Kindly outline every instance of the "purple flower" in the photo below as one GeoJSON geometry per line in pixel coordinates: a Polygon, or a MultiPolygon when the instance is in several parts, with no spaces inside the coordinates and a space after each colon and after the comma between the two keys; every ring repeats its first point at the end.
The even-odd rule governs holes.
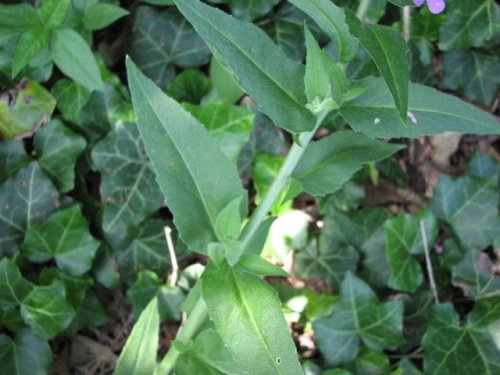
{"type": "Polygon", "coordinates": [[[431,13],[436,14],[440,13],[445,9],[446,5],[444,0],[413,0],[414,4],[419,7],[423,5],[424,2],[427,2],[428,7],[431,13]]]}

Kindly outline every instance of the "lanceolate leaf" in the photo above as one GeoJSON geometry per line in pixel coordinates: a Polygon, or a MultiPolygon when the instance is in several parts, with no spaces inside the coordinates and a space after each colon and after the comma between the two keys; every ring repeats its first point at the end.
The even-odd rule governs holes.
{"type": "Polygon", "coordinates": [[[313,116],[305,107],[306,102],[303,82],[304,68],[287,59],[272,42],[263,31],[252,25],[241,22],[220,11],[205,5],[196,0],[176,1],[177,6],[187,19],[192,23],[199,34],[206,40],[209,45],[224,61],[237,77],[241,87],[248,92],[258,104],[262,111],[272,118],[277,125],[291,131],[298,132],[312,130],[315,121],[313,116]]]}
{"type": "Polygon", "coordinates": [[[0,256],[11,255],[17,250],[18,246],[23,240],[26,229],[33,225],[39,224],[45,221],[48,216],[58,208],[58,192],[50,181],[43,173],[37,163],[33,162],[32,164],[24,168],[8,179],[0,188],[0,256]]]}
{"type": "Polygon", "coordinates": [[[297,375],[302,374],[295,347],[287,328],[281,309],[280,303],[273,289],[257,276],[246,272],[239,268],[233,268],[224,262],[217,268],[212,262],[206,269],[202,277],[202,290],[203,298],[207,305],[210,317],[214,322],[217,330],[232,356],[245,372],[257,374],[270,374],[297,375]]]}
{"type": "Polygon", "coordinates": [[[89,47],[83,38],[74,30],[65,28],[56,30],[53,32],[51,40],[51,53],[55,63],[61,71],[78,83],[82,85],[91,91],[96,90],[103,90],[103,84],[98,66],[94,57],[89,47]]]}
{"type": "Polygon", "coordinates": [[[12,76],[16,77],[22,69],[26,66],[39,54],[43,51],[48,48],[50,35],[46,29],[39,27],[41,28],[30,29],[21,34],[18,40],[12,60],[12,76]]]}
{"type": "Polygon", "coordinates": [[[385,26],[377,25],[370,25],[362,26],[358,25],[353,27],[354,34],[358,37],[362,45],[372,58],[382,76],[390,91],[400,118],[405,125],[407,122],[408,98],[409,69],[408,66],[408,47],[404,40],[400,31],[385,26]]]}
{"type": "Polygon", "coordinates": [[[29,4],[23,3],[18,4],[0,4],[0,28],[5,28],[14,31],[21,31],[43,25],[42,24],[41,20],[34,7],[29,4]]]}
{"type": "Polygon", "coordinates": [[[29,259],[34,262],[45,262],[54,258],[60,269],[72,275],[79,276],[90,270],[95,255],[100,245],[99,241],[92,237],[89,231],[89,224],[83,216],[79,206],[76,205],[72,207],[58,212],[54,214],[42,225],[38,226],[34,226],[28,229],[23,247],[29,259]]]}
{"type": "Polygon", "coordinates": [[[176,102],[171,99],[141,73],[131,60],[127,60],[128,75],[133,104],[137,114],[139,128],[157,176],[161,189],[165,195],[168,206],[174,214],[174,222],[179,231],[181,238],[195,251],[206,253],[208,242],[222,242],[215,230],[215,222],[218,215],[227,205],[237,198],[241,198],[240,215],[233,218],[235,222],[241,221],[247,210],[247,203],[246,193],[242,187],[236,169],[222,152],[216,142],[204,127],[200,124],[176,102]]]}
{"type": "Polygon", "coordinates": [[[158,305],[157,299],[153,298],[141,315],[134,327],[126,343],[118,360],[114,374],[117,375],[127,375],[131,374],[142,375],[152,375],[156,364],[156,354],[158,347],[159,324],[158,305]]]}
{"type": "Polygon", "coordinates": [[[392,301],[381,304],[369,286],[349,272],[342,283],[341,288],[341,299],[333,304],[333,311],[330,316],[316,320],[313,325],[319,347],[328,363],[335,365],[355,359],[359,351],[361,339],[366,346],[375,350],[393,349],[402,343],[402,324],[403,306],[401,301],[392,301]]]}
{"type": "Polygon", "coordinates": [[[332,193],[341,188],[344,183],[367,162],[380,160],[388,157],[402,148],[404,146],[374,140],[362,134],[350,131],[335,133],[316,142],[311,143],[307,148],[303,157],[291,176],[300,183],[305,191],[316,196],[322,196],[332,193]]]}
{"type": "Polygon", "coordinates": [[[436,91],[435,89],[416,84],[409,84],[409,103],[408,110],[412,113],[413,117],[406,127],[402,123],[389,91],[381,78],[371,77],[358,82],[357,87],[367,87],[367,92],[342,106],[340,113],[350,126],[356,130],[362,132],[371,137],[387,138],[400,137],[418,137],[422,135],[432,135],[441,133],[445,131],[454,131],[464,133],[489,134],[500,134],[500,126],[497,120],[489,114],[462,101],[455,97],[436,91]]]}
{"type": "Polygon", "coordinates": [[[38,10],[39,15],[43,22],[45,27],[51,29],[57,28],[62,25],[72,4],[72,0],[44,0],[38,10]]]}
{"type": "Polygon", "coordinates": [[[46,374],[49,366],[52,361],[52,355],[50,347],[47,341],[42,339],[31,330],[24,329],[17,333],[14,340],[5,334],[0,335],[0,368],[4,374],[13,375],[46,374]]]}
{"type": "Polygon", "coordinates": [[[328,35],[336,47],[337,57],[339,61],[344,63],[350,61],[354,56],[358,49],[359,43],[357,39],[350,33],[345,18],[344,11],[329,0],[290,0],[290,2],[308,14],[328,35]]]}
{"type": "Polygon", "coordinates": [[[453,305],[448,303],[437,305],[432,308],[428,327],[422,342],[424,351],[424,366],[425,374],[435,375],[477,374],[492,375],[500,373],[500,351],[497,344],[495,335],[500,317],[500,298],[492,298],[478,302],[467,318],[466,323],[462,328],[459,323],[459,316],[454,310],[453,305]]]}
{"type": "Polygon", "coordinates": [[[175,365],[175,372],[179,374],[196,374],[219,375],[242,375],[245,373],[233,359],[230,353],[215,330],[211,329],[206,329],[197,336],[192,347],[178,358],[175,365]]]}

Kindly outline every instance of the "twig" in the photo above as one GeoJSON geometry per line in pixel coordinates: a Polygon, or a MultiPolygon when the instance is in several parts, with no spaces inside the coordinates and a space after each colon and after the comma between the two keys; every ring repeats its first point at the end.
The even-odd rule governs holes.
{"type": "Polygon", "coordinates": [[[403,24],[403,35],[406,42],[409,42],[411,34],[411,10],[410,6],[404,6],[403,9],[403,16],[402,20],[403,24]]]}
{"type": "Polygon", "coordinates": [[[433,271],[427,240],[426,230],[425,229],[423,220],[420,220],[420,229],[423,243],[424,247],[425,257],[428,274],[430,284],[432,292],[434,297],[435,303],[439,303],[439,301],[437,289],[433,273],[433,271]]]}
{"type": "Polygon", "coordinates": [[[171,286],[175,286],[177,282],[179,269],[175,252],[175,250],[172,239],[171,234],[172,229],[168,226],[165,226],[164,229],[165,236],[169,253],[171,261],[172,267],[172,272],[170,282],[171,286]]]}

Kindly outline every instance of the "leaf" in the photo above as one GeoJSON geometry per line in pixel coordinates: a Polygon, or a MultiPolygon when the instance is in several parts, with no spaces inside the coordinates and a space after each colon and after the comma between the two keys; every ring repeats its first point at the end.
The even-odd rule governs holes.
{"type": "Polygon", "coordinates": [[[133,30],[128,51],[132,59],[143,72],[147,76],[163,89],[171,82],[175,75],[175,66],[186,68],[192,68],[206,64],[209,60],[210,52],[204,41],[198,36],[190,24],[175,10],[160,11],[148,6],[139,6],[133,14],[133,30]]]}
{"type": "Polygon", "coordinates": [[[400,145],[387,143],[371,139],[362,134],[350,131],[343,131],[334,133],[316,142],[309,144],[302,158],[293,172],[292,177],[300,183],[305,191],[316,196],[323,196],[332,193],[341,188],[344,183],[351,178],[354,173],[361,169],[364,163],[385,159],[403,147],[400,145]]]}
{"type": "Polygon", "coordinates": [[[183,106],[201,123],[206,127],[210,134],[218,143],[221,149],[235,165],[239,155],[249,137],[253,127],[254,115],[249,111],[239,107],[224,104],[211,103],[198,106],[187,104],[183,106]]]}
{"type": "Polygon", "coordinates": [[[92,93],[83,86],[73,81],[64,79],[59,79],[53,87],[51,92],[57,101],[57,107],[61,113],[64,119],[73,123],[79,123],[79,117],[80,113],[89,101],[92,93]]]}
{"type": "Polygon", "coordinates": [[[84,151],[87,143],[83,137],[74,132],[57,120],[54,120],[45,125],[35,134],[34,141],[35,150],[38,156],[38,160],[43,171],[50,177],[61,193],[65,193],[73,190],[75,178],[75,166],[77,159],[84,151]]]}
{"type": "Polygon", "coordinates": [[[391,375],[422,375],[422,374],[418,368],[407,358],[403,358],[400,362],[398,368],[392,372],[391,371],[391,375]]]}
{"type": "Polygon", "coordinates": [[[424,352],[424,373],[431,375],[454,375],[459,373],[493,375],[500,371],[500,352],[496,344],[494,333],[500,318],[500,298],[492,298],[479,301],[467,318],[467,323],[460,327],[458,314],[453,310],[453,305],[449,303],[436,305],[431,309],[429,325],[422,341],[424,352]]]}
{"type": "Polygon", "coordinates": [[[231,12],[233,16],[242,20],[250,22],[265,15],[271,11],[273,7],[279,3],[279,0],[228,0],[231,12]]]}
{"type": "Polygon", "coordinates": [[[127,296],[132,302],[134,316],[136,320],[146,307],[149,301],[153,298],[158,299],[158,309],[160,321],[170,320],[181,321],[181,305],[185,299],[185,295],[180,288],[162,283],[156,273],[148,270],[140,272],[135,283],[127,290],[127,296]]]}
{"type": "Polygon", "coordinates": [[[3,28],[11,30],[15,32],[22,32],[41,25],[41,21],[35,9],[32,5],[24,3],[18,4],[0,4],[0,28],[3,28]]]}
{"type": "Polygon", "coordinates": [[[89,275],[75,276],[69,274],[56,268],[44,268],[39,276],[39,282],[43,285],[47,285],[52,283],[56,280],[60,281],[65,285],[67,300],[76,310],[80,307],[89,289],[94,283],[93,279],[89,275]]]}
{"type": "Polygon", "coordinates": [[[201,71],[193,69],[188,69],[183,71],[174,78],[166,93],[175,100],[181,102],[199,103],[206,94],[208,93],[210,84],[206,76],[201,71]]]}
{"type": "Polygon", "coordinates": [[[24,167],[28,164],[31,160],[27,154],[24,146],[22,142],[17,140],[9,140],[0,142],[0,183],[3,183],[8,177],[24,167]]]}
{"type": "Polygon", "coordinates": [[[37,334],[46,339],[51,339],[68,327],[75,315],[75,311],[67,301],[65,288],[63,283],[56,280],[51,285],[45,286],[34,286],[30,294],[21,302],[21,315],[23,319],[37,334]]]}
{"type": "Polygon", "coordinates": [[[50,347],[47,341],[41,338],[28,329],[24,329],[17,333],[14,340],[5,334],[0,335],[0,367],[3,373],[8,374],[15,375],[46,374],[52,359],[52,355],[50,347]]]}
{"type": "Polygon", "coordinates": [[[391,367],[389,362],[389,358],[383,353],[378,352],[367,348],[361,348],[360,352],[355,360],[345,366],[346,369],[357,375],[385,375],[389,373],[391,367]]]}
{"type": "Polygon", "coordinates": [[[33,285],[23,278],[16,264],[11,260],[7,258],[3,258],[0,262],[0,302],[3,309],[15,307],[21,303],[31,292],[33,288],[33,285]]]}
{"type": "Polygon", "coordinates": [[[420,221],[423,221],[426,235],[428,248],[433,248],[439,229],[437,221],[430,211],[424,210],[419,215],[404,214],[387,221],[385,227],[387,239],[386,244],[386,255],[387,261],[391,269],[391,275],[389,279],[388,286],[394,289],[414,293],[421,284],[424,276],[420,265],[414,255],[424,255],[424,245],[421,232],[420,221]]]}
{"type": "Polygon", "coordinates": [[[400,119],[389,92],[380,78],[371,77],[361,81],[355,86],[360,87],[367,87],[367,91],[352,101],[343,105],[340,111],[342,116],[354,130],[360,131],[371,137],[386,138],[405,137],[414,138],[423,135],[432,135],[441,133],[445,131],[452,131],[464,133],[487,134],[500,134],[500,127],[496,119],[485,112],[466,103],[453,96],[438,92],[435,89],[416,84],[409,84],[409,105],[408,110],[412,113],[416,123],[411,122],[405,127],[400,119]]]}
{"type": "Polygon", "coordinates": [[[463,89],[466,97],[480,102],[484,104],[489,105],[494,98],[500,83],[500,79],[497,73],[500,69],[500,63],[499,59],[491,55],[477,52],[467,51],[454,51],[443,54],[443,65],[444,75],[442,83],[443,87],[454,90],[463,89]]]}
{"type": "Polygon", "coordinates": [[[15,98],[12,99],[10,103],[0,100],[0,136],[5,139],[9,139],[21,134],[32,131],[33,128],[50,118],[52,114],[56,104],[55,100],[44,87],[34,81],[30,80],[25,83],[19,85],[14,92],[15,98]]]}
{"type": "Polygon", "coordinates": [[[292,0],[290,2],[310,16],[328,35],[335,46],[337,60],[343,63],[350,61],[355,55],[358,48],[359,42],[350,32],[346,22],[343,9],[328,0],[308,0],[306,1],[292,0]]]}
{"type": "Polygon", "coordinates": [[[103,91],[103,84],[100,72],[95,59],[89,47],[82,37],[75,31],[71,29],[58,29],[53,32],[51,40],[51,52],[54,62],[62,72],[75,81],[85,87],[90,91],[96,90],[103,91]]]}
{"type": "Polygon", "coordinates": [[[50,34],[46,29],[40,27],[40,28],[29,29],[23,32],[19,38],[14,53],[12,60],[12,77],[16,77],[21,71],[24,68],[32,62],[35,57],[48,48],[49,44],[50,34]]]}
{"type": "Polygon", "coordinates": [[[159,327],[158,302],[156,298],[153,298],[141,315],[134,327],[121,353],[116,366],[114,375],[127,375],[131,374],[140,375],[152,375],[156,364],[156,354],[158,347],[159,327]]]}
{"type": "Polygon", "coordinates": [[[453,1],[452,5],[449,7],[450,11],[447,15],[440,31],[439,48],[444,51],[463,49],[470,47],[484,47],[488,42],[493,40],[500,35],[500,6],[495,2],[491,0],[474,0],[470,1],[453,1]]]}
{"type": "Polygon", "coordinates": [[[217,332],[212,329],[205,329],[197,336],[192,347],[178,358],[175,364],[175,373],[180,374],[197,374],[218,375],[220,374],[235,375],[245,374],[238,364],[234,361],[217,332]]]}
{"type": "Polygon", "coordinates": [[[313,327],[319,348],[328,363],[334,365],[347,362],[356,358],[360,348],[360,339],[369,348],[374,350],[395,349],[402,343],[402,324],[403,306],[401,301],[391,301],[381,304],[369,286],[352,274],[349,271],[341,285],[341,300],[333,303],[333,310],[331,315],[313,322],[313,327]]]}
{"type": "Polygon", "coordinates": [[[0,186],[0,252],[1,256],[8,256],[14,254],[23,240],[25,232],[30,226],[42,223],[59,207],[58,196],[58,192],[50,181],[42,172],[38,164],[34,162],[12,176],[0,186]]]}
{"type": "Polygon", "coordinates": [[[91,155],[96,170],[102,174],[100,193],[103,204],[101,213],[102,217],[102,228],[108,236],[127,230],[130,226],[138,224],[162,206],[163,199],[153,171],[144,149],[144,145],[136,125],[132,123],[119,124],[102,140],[93,147],[91,155]]]}
{"type": "Polygon", "coordinates": [[[304,86],[302,80],[304,73],[303,67],[288,60],[262,31],[255,26],[241,22],[220,11],[193,0],[176,2],[179,9],[211,47],[237,77],[240,85],[256,101],[263,112],[273,119],[276,124],[291,131],[298,132],[311,130],[314,126],[314,117],[305,107],[304,86]]]}
{"type": "Polygon", "coordinates": [[[37,9],[41,19],[44,24],[45,28],[50,29],[55,29],[60,27],[63,23],[66,17],[71,6],[72,2],[71,0],[44,0],[39,8],[37,9]]]}
{"type": "Polygon", "coordinates": [[[55,259],[57,266],[62,270],[74,276],[80,276],[91,269],[93,260],[100,244],[89,232],[89,224],[83,216],[78,205],[72,207],[58,212],[54,214],[42,225],[29,228],[23,245],[23,249],[31,261],[39,263],[55,259]]]}
{"type": "Polygon", "coordinates": [[[334,244],[323,241],[320,238],[319,245],[317,241],[311,241],[306,248],[296,254],[294,265],[296,274],[302,279],[308,280],[321,277],[326,277],[328,284],[334,288],[339,288],[342,280],[347,272],[356,270],[359,257],[355,249],[349,246],[335,246],[334,244]]]}
{"type": "Polygon", "coordinates": [[[498,177],[495,172],[485,177],[473,176],[469,171],[469,175],[453,180],[450,176],[442,175],[434,190],[434,194],[430,206],[435,215],[446,222],[451,230],[454,237],[458,240],[462,247],[483,249],[490,245],[500,233],[500,218],[498,208],[499,201],[498,190],[498,177]]]}
{"type": "Polygon", "coordinates": [[[83,23],[84,27],[88,30],[98,30],[104,28],[109,25],[113,23],[117,20],[129,14],[128,11],[118,6],[112,4],[102,3],[96,3],[89,8],[85,14],[83,18],[83,23]]]}
{"type": "Polygon", "coordinates": [[[208,265],[202,276],[202,294],[208,308],[210,318],[215,324],[217,330],[232,356],[245,372],[264,374],[285,374],[289,375],[302,374],[295,347],[286,326],[279,302],[273,289],[261,279],[238,268],[230,268],[227,263],[223,262],[218,269],[212,262],[208,265]],[[238,326],[238,330],[233,329],[238,326]]]}
{"type": "Polygon", "coordinates": [[[394,29],[386,26],[378,25],[370,25],[362,26],[357,22],[351,24],[351,30],[356,37],[358,37],[364,49],[368,52],[383,78],[392,96],[395,106],[404,125],[407,123],[409,81],[408,54],[408,47],[400,31],[394,29]]]}
{"type": "Polygon", "coordinates": [[[480,251],[475,249],[470,249],[465,254],[462,260],[452,268],[452,283],[463,290],[465,296],[478,300],[485,298],[500,296],[500,276],[496,275],[495,264],[486,253],[480,251]]]}
{"type": "MultiPolygon", "coordinates": [[[[165,221],[156,219],[147,219],[138,225],[137,232],[132,232],[132,242],[124,249],[117,253],[116,259],[120,268],[120,272],[121,278],[126,280],[134,278],[137,273],[142,269],[146,269],[161,273],[165,272],[171,264],[164,232],[164,228],[167,224],[165,221]]],[[[179,256],[179,249],[176,248],[176,255],[179,256]]]]}
{"type": "Polygon", "coordinates": [[[174,215],[174,223],[179,232],[181,239],[195,251],[206,253],[208,242],[222,242],[215,230],[215,221],[219,213],[234,199],[241,197],[240,215],[232,220],[241,222],[246,213],[246,195],[235,169],[205,128],[199,123],[177,103],[162,93],[160,89],[147,79],[129,59],[127,62],[128,76],[134,107],[137,114],[139,127],[168,206],[174,215]]]}
{"type": "Polygon", "coordinates": [[[240,261],[236,265],[244,269],[244,271],[253,273],[259,276],[274,276],[289,277],[288,273],[280,267],[267,261],[260,256],[255,254],[249,254],[242,257],[240,261]]]}
{"type": "Polygon", "coordinates": [[[210,75],[213,91],[209,94],[210,100],[221,101],[227,104],[232,104],[243,96],[243,92],[236,81],[234,76],[223,66],[215,56],[212,56],[210,67],[210,75]]]}

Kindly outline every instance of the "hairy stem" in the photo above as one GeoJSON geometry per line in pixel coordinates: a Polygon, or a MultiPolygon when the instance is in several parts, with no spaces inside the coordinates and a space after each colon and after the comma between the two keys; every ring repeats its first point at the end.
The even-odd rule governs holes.
{"type": "MultiPolygon", "coordinates": [[[[315,126],[311,132],[301,133],[299,136],[298,142],[294,142],[278,174],[271,185],[263,200],[254,211],[249,221],[245,227],[240,237],[241,244],[239,257],[247,251],[247,247],[253,238],[271,208],[289,182],[293,172],[303,155],[307,146],[311,141],[316,131],[320,126],[328,113],[324,111],[318,114],[315,126]]],[[[176,338],[177,341],[185,345],[190,341],[207,317],[208,313],[206,305],[200,295],[188,318],[182,326],[176,338]]],[[[173,368],[177,359],[182,353],[174,346],[172,346],[157,369],[154,375],[168,375],[173,368]]]]}

